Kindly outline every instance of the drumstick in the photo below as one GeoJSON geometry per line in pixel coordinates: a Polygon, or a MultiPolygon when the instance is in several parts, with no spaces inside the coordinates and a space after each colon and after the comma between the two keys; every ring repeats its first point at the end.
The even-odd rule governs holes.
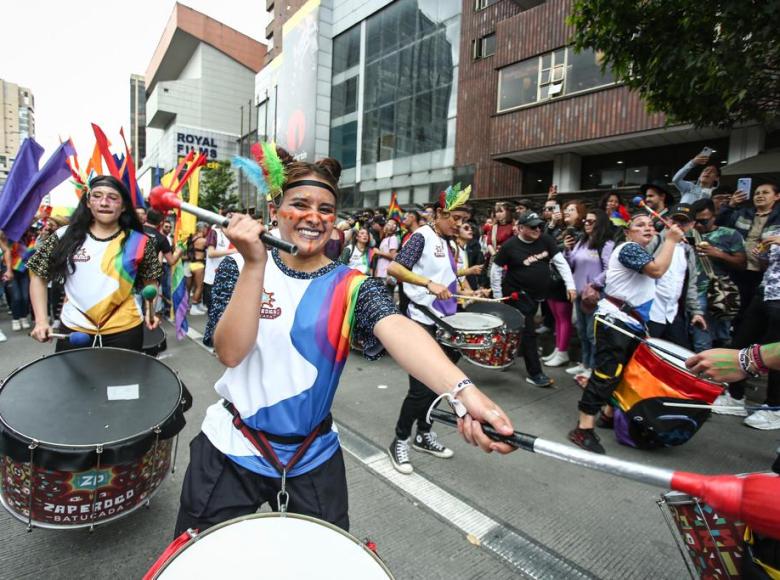
{"type": "Polygon", "coordinates": [[[79,347],[88,345],[93,340],[88,334],[81,332],[72,332],[67,334],[61,333],[50,333],[48,338],[67,340],[72,346],[79,347]]]}
{"type": "Polygon", "coordinates": [[[452,294],[452,297],[462,299],[475,301],[496,303],[511,299],[510,297],[498,298],[489,298],[477,296],[457,294],[452,294]]]}
{"type": "Polygon", "coordinates": [[[727,410],[747,410],[745,411],[762,410],[775,411],[780,410],[780,407],[776,406],[755,405],[735,406],[712,405],[702,404],[700,405],[689,403],[663,402],[662,404],[669,407],[690,408],[718,409],[727,410]]]}
{"type": "MultiPolygon", "coordinates": [[[[647,205],[643,198],[641,196],[637,196],[632,200],[634,204],[644,209],[664,224],[666,228],[671,228],[674,223],[663,217],[651,207],[647,205]]],[[[684,243],[688,243],[683,237],[682,242],[684,243]]]]}
{"type": "Polygon", "coordinates": [[[684,362],[689,358],[678,353],[671,351],[651,342],[645,338],[637,334],[631,332],[614,324],[599,316],[595,316],[594,320],[623,334],[647,345],[654,349],[664,353],[684,362]]]}
{"type": "MultiPolygon", "coordinates": [[[[174,209],[179,209],[196,216],[205,222],[223,227],[227,227],[229,223],[229,219],[216,213],[204,209],[182,201],[176,194],[162,186],[157,186],[151,189],[149,199],[150,205],[155,209],[165,212],[174,209]]],[[[291,243],[274,237],[266,232],[263,232],[259,237],[265,245],[270,246],[291,254],[296,255],[298,251],[297,245],[291,243]]]]}
{"type": "MultiPolygon", "coordinates": [[[[744,476],[728,475],[704,475],[695,473],[669,470],[597,454],[516,431],[510,436],[501,435],[489,425],[482,424],[483,431],[493,440],[505,442],[514,447],[591,469],[647,484],[683,492],[700,499],[717,511],[744,522],[757,532],[780,539],[780,500],[780,478],[777,474],[755,473],[744,476]]],[[[430,417],[452,426],[457,426],[457,417],[453,413],[432,409],[430,417]]]]}

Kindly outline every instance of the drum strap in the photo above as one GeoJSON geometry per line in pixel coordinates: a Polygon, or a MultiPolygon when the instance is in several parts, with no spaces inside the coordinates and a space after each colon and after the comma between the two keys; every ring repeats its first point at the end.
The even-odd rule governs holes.
{"type": "Polygon", "coordinates": [[[268,434],[262,431],[251,428],[244,423],[237,409],[229,401],[224,400],[223,405],[233,416],[233,424],[244,436],[273,466],[281,475],[289,472],[302,457],[317,437],[332,430],[332,416],[330,412],[323,421],[310,433],[304,437],[287,437],[268,434]],[[287,464],[283,464],[272,447],[271,441],[284,444],[299,444],[298,448],[287,464]]]}
{"type": "Polygon", "coordinates": [[[625,313],[640,322],[644,328],[645,322],[642,318],[636,311],[635,307],[629,303],[618,298],[609,295],[605,295],[606,299],[617,307],[620,311],[625,313]]]}

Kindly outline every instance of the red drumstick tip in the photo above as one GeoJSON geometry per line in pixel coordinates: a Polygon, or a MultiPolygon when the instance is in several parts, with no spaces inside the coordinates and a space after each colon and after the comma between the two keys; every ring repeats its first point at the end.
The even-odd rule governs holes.
{"type": "Polygon", "coordinates": [[[158,185],[151,189],[149,197],[149,203],[155,210],[166,211],[180,207],[181,201],[173,192],[161,185],[158,185]]]}
{"type": "Polygon", "coordinates": [[[676,472],[671,481],[671,488],[699,498],[705,503],[717,511],[745,522],[756,532],[780,539],[780,503],[777,499],[780,495],[780,478],[776,474],[756,473],[742,477],[733,475],[709,476],[684,472],[676,472]]]}
{"type": "Polygon", "coordinates": [[[510,299],[516,301],[520,300],[519,299],[519,293],[517,292],[512,292],[510,295],[510,299]]]}

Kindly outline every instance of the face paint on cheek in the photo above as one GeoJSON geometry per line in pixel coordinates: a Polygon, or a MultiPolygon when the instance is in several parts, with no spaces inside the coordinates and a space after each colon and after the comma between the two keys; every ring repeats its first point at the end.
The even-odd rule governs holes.
{"type": "Polygon", "coordinates": [[[298,211],[286,208],[284,209],[279,209],[277,213],[279,217],[287,220],[291,220],[295,218],[295,214],[298,211]]]}
{"type": "Polygon", "coordinates": [[[323,216],[323,221],[327,222],[331,224],[334,224],[336,220],[336,215],[334,214],[331,214],[323,216]]]}

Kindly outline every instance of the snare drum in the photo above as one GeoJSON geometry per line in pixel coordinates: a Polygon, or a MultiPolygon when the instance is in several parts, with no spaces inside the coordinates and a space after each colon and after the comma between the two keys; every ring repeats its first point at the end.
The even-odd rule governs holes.
{"type": "Polygon", "coordinates": [[[501,319],[493,315],[468,312],[460,312],[441,318],[442,325],[437,325],[436,336],[437,341],[444,345],[457,350],[479,350],[492,348],[495,335],[502,329],[504,323],[501,319]],[[445,324],[451,326],[452,330],[448,329],[445,324]]]}
{"type": "Polygon", "coordinates": [[[733,522],[714,511],[711,507],[684,493],[673,491],[662,495],[661,499],[657,502],[690,571],[693,576],[711,579],[721,579],[741,577],[744,543],[745,524],[741,522],[733,522]]]}
{"type": "Polygon", "coordinates": [[[143,341],[142,352],[151,356],[156,357],[159,353],[164,352],[167,348],[166,334],[164,330],[161,326],[157,326],[154,330],[149,330],[144,323],[143,330],[143,341]]]}
{"type": "Polygon", "coordinates": [[[466,307],[465,312],[470,313],[488,314],[500,318],[503,322],[503,327],[495,332],[492,338],[492,346],[482,350],[470,350],[463,353],[466,359],[474,365],[491,369],[505,369],[512,365],[515,361],[520,344],[524,321],[524,317],[517,309],[501,303],[491,303],[477,302],[466,307]]]}
{"type": "Polygon", "coordinates": [[[709,417],[710,413],[708,406],[723,392],[723,385],[694,375],[686,369],[684,361],[695,353],[668,341],[651,338],[648,345],[643,343],[639,345],[626,367],[620,383],[612,395],[616,403],[615,424],[615,435],[620,443],[641,448],[679,445],[688,441],[709,417]],[[666,406],[667,402],[693,404],[701,403],[702,409],[666,406]],[[663,350],[679,355],[673,357],[663,350]]]}
{"type": "Polygon", "coordinates": [[[32,526],[61,529],[93,526],[124,516],[148,501],[160,486],[170,468],[174,437],[184,426],[185,402],[190,396],[174,371],[155,358],[133,351],[115,348],[87,349],[65,351],[42,358],[15,371],[5,380],[0,391],[0,502],[16,518],[32,526]]]}
{"type": "Polygon", "coordinates": [[[273,578],[277,579],[338,578],[361,580],[392,580],[392,575],[383,562],[367,547],[354,537],[336,526],[311,517],[294,514],[262,513],[238,518],[222,523],[194,536],[182,546],[174,546],[182,541],[178,538],[144,576],[144,580],[156,579],[167,580],[189,580],[193,578],[215,578],[228,576],[273,578]],[[307,553],[302,557],[301,548],[307,553]]]}

